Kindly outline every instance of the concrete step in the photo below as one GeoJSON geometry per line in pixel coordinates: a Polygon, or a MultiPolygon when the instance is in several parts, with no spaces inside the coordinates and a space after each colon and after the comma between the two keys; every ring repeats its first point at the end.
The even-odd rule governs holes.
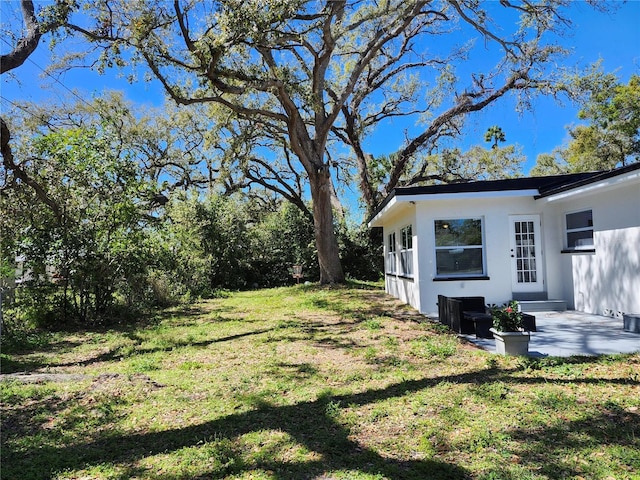
{"type": "Polygon", "coordinates": [[[512,299],[519,301],[535,301],[548,300],[548,295],[546,291],[540,292],[512,292],[512,299]]]}
{"type": "Polygon", "coordinates": [[[566,301],[562,300],[537,300],[533,301],[519,301],[520,308],[522,312],[552,311],[566,311],[566,301]]]}

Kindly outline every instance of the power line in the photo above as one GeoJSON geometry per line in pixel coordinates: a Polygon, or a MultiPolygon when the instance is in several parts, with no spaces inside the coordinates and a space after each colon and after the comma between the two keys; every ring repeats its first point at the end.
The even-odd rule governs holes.
{"type": "MultiPolygon", "coordinates": [[[[30,58],[27,58],[27,60],[41,71],[50,78],[60,85],[66,90],[86,105],[92,109],[93,109],[93,106],[87,102],[84,98],[80,97],[77,93],[72,90],[65,85],[58,79],[52,75],[30,58]]],[[[11,47],[13,47],[3,36],[2,41],[11,47]]]]}
{"type": "Polygon", "coordinates": [[[40,115],[38,115],[28,110],[28,109],[21,105],[16,103],[9,99],[1,95],[0,94],[0,99],[5,101],[9,103],[15,107],[16,108],[21,110],[28,115],[38,120],[43,121],[47,124],[47,125],[52,126],[50,122],[48,120],[44,120],[44,118],[40,115]]]}
{"type": "Polygon", "coordinates": [[[1,99],[9,103],[15,107],[19,109],[33,117],[36,117],[36,114],[35,114],[24,107],[1,95],[0,94],[0,99],[1,99]]]}

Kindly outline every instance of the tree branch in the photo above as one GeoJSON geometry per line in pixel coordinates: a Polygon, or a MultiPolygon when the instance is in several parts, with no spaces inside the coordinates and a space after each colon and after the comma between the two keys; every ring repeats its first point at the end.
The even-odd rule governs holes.
{"type": "Polygon", "coordinates": [[[63,217],[59,204],[51,198],[43,186],[35,180],[19,165],[15,162],[12,150],[9,142],[11,138],[10,131],[3,118],[0,117],[0,152],[3,158],[3,164],[7,171],[11,171],[15,177],[34,190],[38,198],[49,207],[54,214],[59,223],[63,217]]]}
{"type": "Polygon", "coordinates": [[[27,31],[26,35],[19,40],[13,51],[0,57],[0,74],[7,72],[22,65],[26,60],[36,49],[42,34],[39,24],[35,15],[33,1],[31,0],[21,0],[21,8],[27,31]]]}
{"type": "MultiPolygon", "coordinates": [[[[488,105],[501,97],[508,92],[515,89],[535,88],[536,84],[530,82],[527,71],[514,72],[502,87],[494,91],[482,99],[474,103],[471,96],[462,96],[458,104],[448,109],[432,121],[430,125],[424,132],[413,139],[406,147],[402,149],[392,171],[388,182],[383,191],[383,196],[386,196],[397,184],[410,158],[444,126],[448,124],[454,119],[475,111],[481,110],[488,105]]],[[[476,94],[474,97],[480,96],[482,94],[476,94]]]]}

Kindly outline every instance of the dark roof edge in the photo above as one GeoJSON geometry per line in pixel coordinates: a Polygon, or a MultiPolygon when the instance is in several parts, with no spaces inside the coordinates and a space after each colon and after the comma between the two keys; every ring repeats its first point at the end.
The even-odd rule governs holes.
{"type": "Polygon", "coordinates": [[[539,199],[560,193],[603,180],[628,173],[640,169],[640,162],[628,165],[610,170],[599,172],[587,178],[581,179],[569,184],[563,185],[557,187],[551,186],[547,189],[543,188],[540,189],[540,193],[533,198],[539,199]]]}
{"type": "Polygon", "coordinates": [[[576,180],[597,174],[599,172],[582,172],[584,173],[564,174],[542,177],[522,177],[507,179],[487,180],[420,186],[396,187],[390,193],[374,211],[367,220],[367,223],[371,222],[388,204],[393,198],[398,197],[413,195],[431,194],[435,195],[447,193],[450,194],[474,192],[479,193],[484,192],[503,191],[534,190],[539,193],[543,185],[548,187],[566,184],[568,180],[576,178],[576,180]]]}
{"type": "MultiPolygon", "coordinates": [[[[545,177],[523,177],[511,180],[509,187],[505,188],[505,180],[493,180],[445,185],[450,188],[454,185],[470,187],[470,185],[487,184],[497,187],[486,190],[481,188],[475,191],[507,191],[536,189],[539,193],[533,198],[537,199],[545,197],[592,183],[628,173],[632,171],[640,169],[640,161],[625,166],[605,171],[595,172],[585,172],[573,174],[567,174],[545,177]],[[566,183],[566,180],[571,177],[576,177],[575,181],[566,183]]],[[[396,196],[420,194],[421,190],[428,189],[434,185],[424,187],[406,187],[394,188],[367,219],[367,224],[371,222],[388,204],[396,196]]],[[[444,193],[459,193],[457,192],[440,192],[444,193]]]]}
{"type": "Polygon", "coordinates": [[[396,189],[394,188],[385,198],[381,203],[373,212],[366,221],[367,225],[373,220],[396,195],[396,189]]]}

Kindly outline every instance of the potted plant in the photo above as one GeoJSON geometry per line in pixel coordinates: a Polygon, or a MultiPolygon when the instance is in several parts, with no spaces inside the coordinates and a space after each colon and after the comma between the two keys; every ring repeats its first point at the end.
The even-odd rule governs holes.
{"type": "Polygon", "coordinates": [[[511,301],[501,307],[492,307],[491,311],[493,326],[490,330],[493,334],[496,341],[496,353],[504,355],[527,355],[530,336],[529,332],[525,332],[523,326],[523,318],[517,301],[511,301]]]}

